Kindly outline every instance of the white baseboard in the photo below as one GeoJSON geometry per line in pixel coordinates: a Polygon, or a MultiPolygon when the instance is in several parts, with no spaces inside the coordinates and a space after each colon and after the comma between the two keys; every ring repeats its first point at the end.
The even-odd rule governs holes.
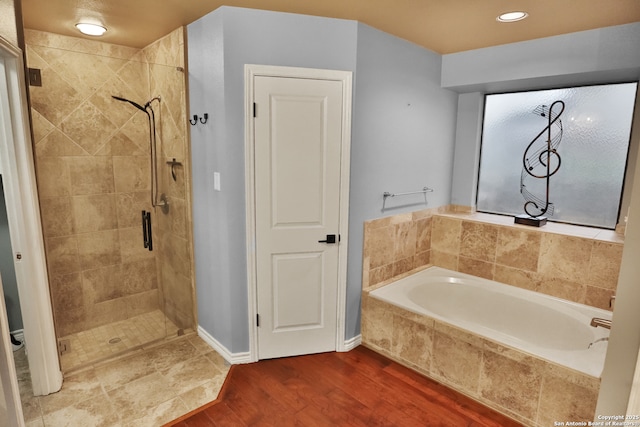
{"type": "Polygon", "coordinates": [[[250,352],[234,353],[230,352],[227,348],[218,341],[200,326],[198,326],[197,330],[198,336],[222,356],[225,360],[231,364],[240,364],[251,363],[250,352]]]}
{"type": "Polygon", "coordinates": [[[351,350],[352,350],[360,345],[362,341],[362,337],[360,333],[358,335],[348,340],[345,340],[343,348],[344,350],[342,351],[347,352],[351,350]]]}

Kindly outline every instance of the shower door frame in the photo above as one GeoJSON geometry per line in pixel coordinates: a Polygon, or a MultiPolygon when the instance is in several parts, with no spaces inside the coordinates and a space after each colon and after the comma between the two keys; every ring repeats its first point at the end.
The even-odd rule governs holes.
{"type": "Polygon", "coordinates": [[[34,395],[45,395],[58,391],[62,385],[62,373],[60,368],[50,295],[38,196],[37,192],[27,97],[24,61],[22,52],[0,37],[0,100],[3,104],[0,110],[0,171],[6,179],[5,185],[7,204],[7,211],[12,247],[15,254],[14,262],[25,337],[29,346],[28,359],[34,395]]]}

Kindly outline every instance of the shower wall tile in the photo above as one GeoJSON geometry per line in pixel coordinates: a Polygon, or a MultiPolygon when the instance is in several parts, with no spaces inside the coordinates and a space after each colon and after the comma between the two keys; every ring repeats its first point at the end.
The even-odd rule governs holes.
{"type": "Polygon", "coordinates": [[[116,199],[114,194],[99,194],[101,195],[79,196],[75,196],[71,198],[72,214],[74,221],[74,230],[79,233],[108,230],[112,230],[117,228],[116,199]]]}
{"type": "MultiPolygon", "coordinates": [[[[166,276],[177,283],[168,284],[172,298],[186,303],[164,310],[191,321],[182,323],[190,328],[194,324],[190,192],[190,180],[188,176],[185,75],[175,67],[184,67],[184,29],[180,29],[143,50],[113,45],[96,41],[26,30],[27,60],[29,66],[42,69],[43,87],[30,87],[38,184],[50,276],[76,274],[84,285],[78,287],[80,296],[72,310],[54,304],[57,330],[63,335],[158,309],[160,302],[165,300],[156,258],[165,260],[172,273],[166,276]],[[151,96],[162,95],[162,101],[154,105],[158,128],[160,190],[172,197],[170,214],[163,219],[159,210],[153,210],[155,250],[150,252],[142,246],[141,210],[151,211],[150,203],[149,124],[147,115],[130,105],[113,99],[113,94],[144,104],[151,96]],[[177,181],[170,179],[165,161],[175,157],[184,164],[176,169],[177,181]]],[[[65,299],[52,289],[53,301],[65,299]]]]}
{"type": "Polygon", "coordinates": [[[66,236],[64,237],[55,237],[47,238],[45,242],[46,246],[47,258],[50,272],[60,274],[76,272],[81,270],[80,266],[77,237],[73,236],[66,236]]]}
{"type": "MultiPolygon", "coordinates": [[[[128,262],[139,261],[147,259],[155,259],[156,257],[155,253],[144,247],[144,242],[141,224],[136,227],[128,228],[122,228],[118,229],[120,245],[120,254],[123,262],[128,262]]],[[[141,222],[141,218],[137,219],[140,224],[141,222]]]]}
{"type": "Polygon", "coordinates": [[[88,97],[107,81],[113,73],[109,66],[110,58],[98,55],[89,55],[79,52],[75,52],[71,50],[61,50],[59,55],[55,58],[48,61],[50,66],[61,76],[68,82],[73,82],[74,89],[76,89],[85,100],[88,97]]]}
{"type": "Polygon", "coordinates": [[[117,132],[104,144],[96,154],[100,156],[146,156],[148,151],[137,144],[122,132],[117,132]]]}
{"type": "Polygon", "coordinates": [[[148,64],[136,58],[136,60],[129,61],[117,71],[117,83],[112,94],[123,97],[127,99],[140,99],[146,101],[151,98],[149,91],[149,75],[148,64]],[[139,84],[131,84],[136,81],[139,84]]]}
{"type": "Polygon", "coordinates": [[[90,311],[87,312],[85,323],[85,328],[93,328],[117,321],[128,319],[126,300],[123,298],[118,298],[97,303],[90,307],[90,311]]]}
{"type": "Polygon", "coordinates": [[[76,156],[84,156],[89,154],[82,147],[77,144],[70,138],[62,132],[57,129],[53,129],[36,144],[36,156],[41,157],[53,157],[76,156]]]}
{"type": "Polygon", "coordinates": [[[77,272],[76,273],[66,274],[56,274],[51,276],[50,281],[54,303],[66,309],[77,309],[83,307],[83,289],[81,273],[77,272]]]}
{"type": "Polygon", "coordinates": [[[45,237],[69,236],[75,233],[72,211],[71,201],[71,197],[56,197],[58,198],[44,199],[40,200],[42,223],[43,231],[45,237]]]}
{"type": "MultiPolygon", "coordinates": [[[[182,166],[176,166],[174,170],[176,174],[176,180],[174,181],[170,174],[170,168],[159,168],[164,173],[159,173],[163,178],[164,184],[164,188],[166,188],[167,195],[172,198],[186,199],[188,195],[186,188],[188,183],[190,185],[188,179],[188,175],[185,171],[185,163],[183,162],[182,166]]],[[[170,158],[165,158],[165,162],[173,159],[170,158]]]]}
{"type": "Polygon", "coordinates": [[[190,328],[193,321],[192,310],[195,295],[191,292],[184,291],[191,288],[191,279],[185,276],[175,273],[171,267],[165,263],[160,268],[165,285],[164,290],[164,295],[166,299],[165,306],[167,311],[167,315],[178,327],[185,328],[190,328]]]}
{"type": "Polygon", "coordinates": [[[186,201],[182,199],[173,198],[171,207],[173,215],[170,215],[169,218],[170,223],[169,226],[172,233],[178,236],[186,239],[188,236],[188,222],[187,218],[188,213],[187,210],[186,201]]]}
{"type": "Polygon", "coordinates": [[[129,59],[136,54],[140,50],[133,48],[109,44],[91,40],[38,31],[35,30],[25,29],[25,40],[28,46],[37,46],[48,47],[65,50],[69,50],[91,54],[97,54],[114,58],[129,59]]]}
{"type": "Polygon", "coordinates": [[[155,223],[160,235],[159,256],[159,275],[162,286],[161,298],[166,315],[176,324],[183,328],[193,327],[195,320],[193,307],[195,288],[193,273],[193,243],[191,217],[190,187],[189,168],[186,109],[186,84],[184,70],[184,46],[183,29],[181,28],[142,50],[145,58],[149,63],[149,82],[152,96],[161,95],[162,99],[157,104],[160,108],[162,132],[161,142],[158,149],[161,160],[158,167],[162,191],[168,196],[169,208],[167,213],[158,212],[155,223]],[[171,170],[166,162],[174,159],[183,164],[175,168],[175,181],[171,175],[171,170]]]}
{"type": "Polygon", "coordinates": [[[47,120],[39,113],[36,110],[32,109],[32,115],[31,120],[34,137],[34,142],[37,144],[46,136],[55,129],[54,125],[47,120]]]}
{"type": "Polygon", "coordinates": [[[121,298],[124,294],[121,284],[123,283],[123,272],[120,264],[107,267],[83,271],[82,276],[83,288],[85,292],[85,301],[89,307],[95,304],[117,298],[121,298]]]}
{"type": "Polygon", "coordinates": [[[121,263],[119,236],[117,230],[108,230],[77,235],[77,242],[80,264],[83,270],[87,270],[121,263]]]}
{"type": "Polygon", "coordinates": [[[124,297],[123,300],[126,307],[127,318],[151,312],[158,309],[159,305],[159,293],[158,289],[153,289],[151,290],[124,297]]]}
{"type": "Polygon", "coordinates": [[[49,67],[45,67],[41,69],[41,74],[43,85],[42,87],[30,86],[30,90],[32,107],[37,111],[45,118],[54,125],[58,126],[68,115],[72,113],[83,100],[81,93],[75,89],[72,85],[67,82],[56,72],[49,67]]]}
{"type": "Polygon", "coordinates": [[[141,228],[141,210],[151,211],[151,205],[150,194],[147,190],[142,192],[131,192],[119,193],[116,195],[117,199],[117,214],[118,224],[120,228],[125,228],[136,227],[141,228]]]}
{"type": "Polygon", "coordinates": [[[50,198],[62,196],[67,196],[71,195],[71,190],[70,171],[69,164],[65,158],[57,157],[43,157],[36,160],[36,172],[38,193],[41,198],[50,198]]]}
{"type": "Polygon", "coordinates": [[[115,188],[117,193],[130,192],[136,192],[146,190],[150,190],[151,186],[150,179],[150,165],[149,158],[145,156],[128,156],[124,157],[116,156],[113,159],[113,168],[115,179],[115,188]]]}
{"type": "Polygon", "coordinates": [[[59,127],[62,132],[91,155],[95,155],[99,150],[107,141],[110,135],[116,131],[116,126],[95,106],[91,102],[87,101],[82,103],[79,107],[60,123],[59,127]]]}
{"type": "Polygon", "coordinates": [[[151,290],[157,288],[157,275],[156,262],[155,257],[138,261],[122,263],[123,277],[123,290],[126,295],[131,295],[151,290]]]}
{"type": "Polygon", "coordinates": [[[185,239],[175,236],[171,236],[163,240],[164,244],[163,246],[162,261],[168,264],[178,274],[190,277],[190,267],[191,251],[189,242],[185,239]]]}
{"type": "Polygon", "coordinates": [[[56,326],[60,335],[63,336],[83,330],[86,317],[81,273],[78,272],[69,274],[50,274],[49,280],[53,305],[60,310],[56,312],[56,326]]]}
{"type": "Polygon", "coordinates": [[[71,181],[71,195],[86,195],[95,194],[114,193],[114,188],[113,163],[111,157],[68,157],[70,181],[71,181]]]}

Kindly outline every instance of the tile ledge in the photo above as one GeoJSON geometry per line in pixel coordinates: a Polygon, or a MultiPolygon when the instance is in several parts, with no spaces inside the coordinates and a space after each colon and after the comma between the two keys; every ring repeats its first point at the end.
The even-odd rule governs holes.
{"type": "Polygon", "coordinates": [[[551,222],[540,228],[517,224],[514,223],[513,217],[509,216],[475,212],[448,211],[435,214],[437,216],[443,216],[485,223],[497,225],[506,226],[545,233],[551,233],[575,237],[586,238],[606,242],[624,244],[624,236],[613,230],[551,222]]]}

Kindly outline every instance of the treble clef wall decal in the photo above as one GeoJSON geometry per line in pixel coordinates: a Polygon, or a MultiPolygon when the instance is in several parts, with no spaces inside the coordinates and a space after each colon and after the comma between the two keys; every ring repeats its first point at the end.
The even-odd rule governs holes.
{"type": "Polygon", "coordinates": [[[563,126],[560,117],[564,111],[565,105],[563,101],[557,100],[549,107],[540,104],[532,113],[547,118],[547,125],[528,145],[524,152],[522,162],[523,166],[520,183],[520,191],[526,201],[524,205],[524,210],[529,217],[538,218],[545,214],[553,215],[554,205],[549,201],[550,179],[559,169],[561,164],[561,158],[557,151],[563,132],[563,126]],[[531,193],[525,185],[525,180],[529,177],[540,179],[546,179],[546,193],[544,199],[531,193]]]}

